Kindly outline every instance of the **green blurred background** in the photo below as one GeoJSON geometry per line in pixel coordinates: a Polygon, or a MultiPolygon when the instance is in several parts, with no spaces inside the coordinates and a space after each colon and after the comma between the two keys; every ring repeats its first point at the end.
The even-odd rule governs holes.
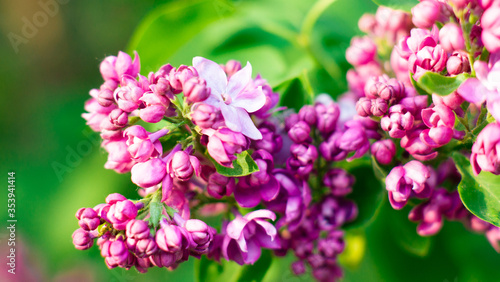
{"type": "MultiPolygon", "coordinates": [[[[4,262],[7,252],[6,214],[7,206],[7,171],[16,171],[16,218],[17,275],[7,274],[4,263],[0,281],[194,281],[193,258],[173,272],[162,269],[152,269],[144,276],[133,270],[107,269],[96,247],[88,251],[77,251],[72,244],[71,234],[78,227],[74,214],[78,208],[93,206],[103,201],[108,193],[119,192],[132,198],[136,197],[136,188],[130,181],[130,175],[121,175],[103,168],[107,156],[99,146],[99,136],[91,132],[80,115],[91,88],[98,88],[102,81],[98,67],[101,60],[108,55],[116,55],[119,50],[140,52],[143,75],[166,62],[188,64],[193,56],[200,55],[223,63],[232,58],[252,63],[255,73],[259,72],[277,89],[282,90],[284,103],[295,108],[311,100],[311,93],[327,92],[335,96],[346,90],[345,73],[348,67],[343,55],[351,37],[358,33],[357,20],[364,12],[375,12],[376,6],[369,0],[352,0],[322,1],[318,4],[308,0],[214,1],[115,1],[65,1],[57,6],[57,11],[47,17],[46,23],[35,26],[37,30],[16,47],[12,44],[13,34],[22,36],[27,21],[43,21],[41,4],[51,1],[6,1],[1,2],[0,75],[2,101],[0,105],[2,115],[0,147],[2,151],[0,165],[5,188],[0,197],[5,206],[1,214],[0,251],[4,262]]],[[[483,235],[469,233],[460,223],[446,223],[444,228],[435,238],[419,238],[415,232],[416,225],[406,220],[407,211],[394,211],[388,205],[382,188],[374,181],[360,180],[356,187],[364,222],[351,226],[347,232],[348,248],[340,260],[345,265],[345,281],[500,281],[500,256],[491,247],[483,235]]],[[[311,281],[309,276],[293,277],[288,266],[294,257],[290,256],[273,262],[265,281],[311,281]]]]}

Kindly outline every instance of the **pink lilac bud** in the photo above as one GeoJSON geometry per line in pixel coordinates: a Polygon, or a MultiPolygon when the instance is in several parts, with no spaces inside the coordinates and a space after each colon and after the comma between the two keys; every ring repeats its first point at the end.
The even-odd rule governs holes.
{"type": "Polygon", "coordinates": [[[90,126],[92,130],[98,132],[102,130],[100,125],[104,120],[108,118],[109,113],[117,107],[114,104],[108,107],[104,107],[100,105],[95,97],[97,97],[96,91],[98,90],[94,89],[90,91],[90,95],[93,97],[85,102],[84,110],[88,112],[81,115],[86,120],[86,124],[90,126]]]}
{"type": "Polygon", "coordinates": [[[407,35],[409,31],[412,26],[410,14],[399,10],[394,10],[390,8],[382,6],[379,6],[375,15],[377,24],[376,34],[380,36],[384,36],[393,44],[402,36],[407,35]]]}
{"type": "Polygon", "coordinates": [[[192,240],[194,244],[191,249],[194,253],[199,255],[204,254],[208,252],[208,248],[213,239],[214,234],[216,233],[215,230],[202,221],[197,219],[188,219],[183,225],[186,230],[188,234],[190,234],[192,240]]]}
{"type": "Polygon", "coordinates": [[[81,228],[87,231],[91,231],[96,229],[100,224],[100,218],[95,210],[91,208],[80,208],[82,209],[78,210],[76,216],[79,221],[80,222],[78,222],[81,228]]]}
{"type": "Polygon", "coordinates": [[[217,199],[221,199],[222,197],[231,195],[235,188],[235,179],[228,177],[222,175],[218,173],[214,173],[209,176],[207,186],[207,191],[209,195],[217,199]]]}
{"type": "Polygon", "coordinates": [[[117,57],[111,56],[106,57],[100,65],[100,71],[102,76],[104,80],[110,80],[119,81],[123,75],[129,75],[133,77],[137,76],[140,70],[140,63],[138,54],[134,51],[134,60],[132,61],[131,57],[127,54],[120,51],[117,57]]]}
{"type": "Polygon", "coordinates": [[[376,98],[378,99],[371,100],[371,112],[372,112],[374,116],[380,116],[378,117],[384,116],[388,109],[388,105],[387,100],[381,99],[383,98],[376,98]]]}
{"type": "Polygon", "coordinates": [[[432,108],[429,108],[422,110],[422,119],[425,125],[431,129],[426,129],[421,132],[421,140],[426,144],[431,147],[436,148],[442,146],[446,144],[450,141],[453,136],[453,129],[455,121],[455,115],[451,109],[444,105],[437,105],[432,108]]]}
{"type": "Polygon", "coordinates": [[[138,125],[134,125],[128,128],[123,132],[123,136],[127,138],[128,151],[134,160],[139,162],[143,162],[147,160],[152,157],[158,156],[162,153],[161,144],[158,139],[168,133],[168,129],[162,129],[156,132],[152,133],[148,133],[142,126],[138,125]]]}
{"type": "Polygon", "coordinates": [[[192,177],[194,173],[200,171],[200,163],[197,157],[190,155],[184,151],[178,151],[173,154],[171,161],[168,162],[167,165],[169,167],[169,171],[174,174],[176,178],[182,181],[187,181],[192,177]]]}
{"type": "Polygon", "coordinates": [[[138,257],[141,258],[150,256],[154,254],[158,251],[158,247],[153,237],[149,237],[141,239],[131,237],[127,238],[126,245],[127,243],[127,248],[138,257]]]}
{"type": "Polygon", "coordinates": [[[156,123],[162,120],[166,116],[173,116],[172,110],[173,109],[169,108],[170,103],[169,99],[165,96],[161,96],[151,92],[147,92],[139,99],[145,103],[145,108],[143,108],[139,111],[139,115],[141,119],[147,122],[152,123],[156,123]]]}
{"type": "Polygon", "coordinates": [[[97,100],[100,105],[104,107],[108,107],[114,104],[115,102],[114,96],[113,95],[113,91],[110,90],[105,88],[105,89],[100,90],[98,96],[97,100]]]}
{"type": "Polygon", "coordinates": [[[139,99],[143,96],[144,92],[143,88],[138,87],[136,83],[129,83],[120,87],[115,90],[114,95],[116,101],[119,108],[127,112],[131,112],[139,108],[142,103],[143,102],[139,99]]]}
{"type": "Polygon", "coordinates": [[[466,54],[464,54],[461,52],[456,51],[448,58],[447,65],[446,67],[449,74],[452,75],[457,75],[461,73],[468,72],[470,72],[470,63],[466,54]]]}
{"type": "Polygon", "coordinates": [[[336,129],[338,120],[340,115],[340,110],[339,106],[335,103],[331,103],[326,105],[319,103],[315,103],[315,109],[317,113],[317,129],[325,136],[330,134],[336,129]]]}
{"type": "Polygon", "coordinates": [[[467,223],[467,227],[471,230],[478,233],[484,233],[490,229],[492,225],[489,223],[481,219],[474,215],[470,214],[468,220],[470,221],[468,222],[467,223]]]}
{"type": "Polygon", "coordinates": [[[126,244],[121,238],[114,240],[105,242],[102,246],[101,253],[105,259],[106,264],[109,268],[113,268],[117,266],[121,267],[125,266],[129,257],[129,252],[126,244]]]}
{"type": "Polygon", "coordinates": [[[426,108],[427,108],[428,104],[428,96],[420,95],[412,97],[407,97],[401,100],[399,103],[401,106],[413,115],[415,120],[417,120],[421,119],[421,111],[426,108]]]}
{"type": "Polygon", "coordinates": [[[117,127],[120,128],[126,126],[128,123],[128,114],[122,110],[120,109],[115,109],[109,114],[109,118],[112,124],[117,127]]]}
{"type": "Polygon", "coordinates": [[[212,157],[221,165],[229,167],[233,167],[232,161],[236,159],[235,154],[239,154],[248,148],[249,143],[246,137],[239,132],[235,132],[229,129],[224,127],[225,128],[219,128],[217,131],[213,131],[208,140],[207,148],[210,155],[212,157]]]}
{"type": "Polygon", "coordinates": [[[380,164],[387,165],[391,163],[393,158],[394,158],[396,152],[396,148],[394,142],[390,139],[384,139],[386,140],[382,140],[374,142],[371,146],[371,153],[380,164]]]}
{"type": "Polygon", "coordinates": [[[156,232],[155,239],[157,244],[160,249],[166,252],[175,252],[188,248],[189,244],[186,232],[183,228],[175,225],[169,224],[165,222],[161,222],[161,228],[156,232]]]}
{"type": "Polygon", "coordinates": [[[80,228],[75,231],[74,232],[72,236],[73,240],[73,243],[76,249],[83,250],[84,250],[88,249],[92,247],[94,243],[94,239],[91,234],[90,232],[86,231],[81,228],[80,228]]]}
{"type": "Polygon", "coordinates": [[[413,54],[413,55],[417,53],[425,47],[435,47],[439,41],[439,31],[437,26],[433,26],[431,30],[415,28],[410,31],[411,36],[403,38],[400,40],[396,48],[398,53],[402,58],[407,59],[413,54]]]}
{"type": "Polygon", "coordinates": [[[353,156],[347,159],[349,161],[353,160],[353,159],[361,157],[363,155],[369,150],[370,144],[364,128],[360,127],[353,127],[346,130],[342,135],[339,140],[339,148],[345,151],[350,152],[354,152],[353,156]]]}
{"type": "Polygon", "coordinates": [[[364,92],[366,97],[371,99],[375,99],[379,97],[379,87],[383,86],[389,79],[389,78],[386,74],[379,76],[371,76],[367,81],[364,88],[364,92]]]}
{"type": "Polygon", "coordinates": [[[140,187],[147,188],[151,187],[160,183],[164,178],[166,174],[166,164],[162,160],[157,158],[153,158],[145,162],[134,165],[131,170],[131,176],[132,182],[140,187]]]}
{"type": "Polygon", "coordinates": [[[340,168],[334,168],[327,171],[323,178],[323,182],[325,186],[330,187],[332,195],[341,197],[346,195],[352,192],[352,187],[355,181],[354,176],[349,174],[348,172],[340,168]]]}
{"type": "Polygon", "coordinates": [[[401,138],[407,134],[405,133],[413,127],[414,119],[413,115],[408,111],[401,105],[394,105],[389,110],[389,115],[382,118],[381,121],[381,127],[384,131],[388,131],[390,136],[393,138],[401,138]]]}
{"type": "Polygon", "coordinates": [[[289,170],[296,171],[299,175],[304,176],[310,173],[313,169],[314,161],[318,158],[318,154],[317,150],[315,146],[311,144],[307,144],[294,144],[290,147],[290,151],[292,155],[292,157],[288,159],[287,163],[287,167],[289,170]]]}
{"type": "MultiPolygon", "coordinates": [[[[167,79],[163,77],[159,77],[156,82],[156,83],[150,85],[149,87],[153,93],[154,94],[158,96],[168,96],[170,99],[172,96],[171,89],[171,85],[167,79]]],[[[152,81],[149,82],[153,83],[152,81]]]]}
{"type": "Polygon", "coordinates": [[[134,219],[129,222],[126,227],[126,233],[127,237],[131,238],[142,239],[148,238],[150,235],[150,231],[149,226],[147,222],[142,220],[136,220],[134,219]]]}
{"type": "Polygon", "coordinates": [[[363,14],[361,18],[359,19],[358,24],[358,28],[363,32],[368,34],[373,33],[377,24],[377,22],[375,16],[371,14],[363,14]]]}
{"type": "Polygon", "coordinates": [[[412,20],[416,27],[424,29],[430,28],[434,25],[436,21],[440,22],[444,22],[447,20],[446,16],[442,12],[444,3],[434,0],[424,0],[411,9],[412,15],[412,20]]]}
{"type": "Polygon", "coordinates": [[[317,117],[315,108],[311,105],[304,105],[299,111],[299,116],[300,120],[305,122],[310,126],[315,126],[317,122],[317,117]]]}
{"type": "Polygon", "coordinates": [[[135,161],[131,159],[130,153],[127,150],[128,146],[127,146],[125,137],[117,140],[112,140],[105,142],[103,142],[103,146],[108,153],[108,159],[104,167],[107,169],[113,169],[119,173],[125,173],[130,171],[132,167],[135,163],[135,161]]]}
{"type": "Polygon", "coordinates": [[[372,110],[371,112],[372,104],[372,99],[365,97],[361,97],[356,103],[356,111],[358,114],[359,115],[363,117],[367,117],[373,115],[372,110]]]}
{"type": "Polygon", "coordinates": [[[242,66],[240,62],[235,60],[229,60],[224,67],[225,71],[229,78],[233,75],[240,70],[241,70],[242,66]]]}
{"type": "Polygon", "coordinates": [[[307,123],[303,121],[300,121],[292,127],[288,132],[288,135],[292,141],[296,143],[300,143],[304,142],[309,139],[311,139],[310,137],[310,133],[311,129],[307,123]]]}
{"type": "Polygon", "coordinates": [[[408,61],[410,71],[415,74],[414,77],[417,80],[425,71],[440,72],[446,67],[447,59],[447,55],[444,49],[439,45],[434,46],[436,47],[425,46],[415,54],[411,55],[408,61]]]}
{"type": "Polygon", "coordinates": [[[500,124],[495,122],[489,124],[481,131],[477,137],[476,141],[472,147],[472,153],[470,157],[470,160],[474,174],[478,175],[482,170],[490,172],[496,175],[500,174],[500,156],[497,148],[499,147],[500,141],[500,124]]]}
{"type": "Polygon", "coordinates": [[[439,38],[440,44],[446,52],[451,53],[455,51],[461,50],[465,50],[465,42],[461,28],[458,24],[454,23],[447,23],[440,29],[439,34],[439,38]]]}
{"type": "Polygon", "coordinates": [[[252,142],[254,149],[262,149],[267,151],[272,154],[279,152],[283,146],[283,137],[276,132],[276,127],[273,123],[265,121],[258,126],[258,128],[261,133],[263,137],[261,140],[253,140],[252,142]]]}
{"type": "Polygon", "coordinates": [[[201,78],[197,76],[189,79],[183,86],[183,91],[184,95],[189,103],[192,103],[201,102],[207,99],[210,95],[211,91],[209,87],[207,87],[206,81],[202,78],[201,78]]]}
{"type": "Polygon", "coordinates": [[[150,257],[146,257],[142,258],[137,257],[136,260],[135,265],[134,265],[137,271],[141,273],[146,273],[148,270],[148,268],[152,267],[151,260],[150,262],[150,257]]]}
{"type": "Polygon", "coordinates": [[[432,159],[436,157],[438,153],[431,147],[426,144],[421,140],[420,135],[423,130],[421,129],[416,129],[411,131],[401,139],[400,145],[409,153],[416,159],[422,161],[427,161],[432,159]]]}
{"type": "Polygon", "coordinates": [[[176,70],[177,69],[172,69],[169,74],[169,81],[174,91],[174,93],[179,93],[183,91],[183,85],[187,83],[187,81],[193,77],[198,76],[198,74],[195,68],[191,66],[188,66],[182,65],[176,70]]]}
{"type": "Polygon", "coordinates": [[[132,220],[136,218],[138,210],[135,204],[129,200],[122,200],[124,201],[119,201],[111,205],[107,213],[107,217],[109,221],[113,224],[113,228],[120,230],[125,230],[128,223],[132,220]]]}
{"type": "Polygon", "coordinates": [[[156,252],[156,253],[149,257],[151,264],[160,268],[163,267],[171,267],[176,261],[176,254],[169,252],[161,251],[156,252]]]}
{"type": "Polygon", "coordinates": [[[351,45],[346,51],[346,58],[349,63],[355,66],[363,65],[375,60],[375,58],[377,51],[377,47],[370,37],[367,36],[363,37],[354,37],[351,41],[351,45]]]}
{"type": "Polygon", "coordinates": [[[195,105],[191,113],[191,118],[194,124],[195,124],[203,129],[211,128],[220,118],[220,113],[216,107],[207,104],[202,103],[195,105]]]}
{"type": "Polygon", "coordinates": [[[336,132],[330,136],[327,140],[321,143],[319,147],[319,151],[322,157],[329,161],[339,161],[345,159],[347,156],[348,152],[340,148],[340,138],[344,135],[340,132],[336,132]]]}
{"type": "Polygon", "coordinates": [[[402,209],[406,204],[413,192],[414,194],[424,193],[426,187],[425,182],[430,176],[430,172],[428,168],[420,162],[413,160],[402,166],[398,166],[393,168],[386,178],[386,188],[389,193],[389,199],[391,204],[394,209],[402,209]]]}

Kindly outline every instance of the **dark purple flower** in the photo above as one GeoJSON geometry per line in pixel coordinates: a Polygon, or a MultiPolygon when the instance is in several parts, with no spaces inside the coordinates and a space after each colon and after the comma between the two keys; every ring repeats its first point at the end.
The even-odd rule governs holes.
{"type": "Polygon", "coordinates": [[[336,196],[344,196],[352,192],[352,187],[355,181],[354,176],[349,174],[348,172],[343,169],[339,168],[335,168],[328,170],[324,176],[323,181],[324,185],[330,188],[333,195],[336,196]]]}
{"type": "Polygon", "coordinates": [[[338,120],[340,115],[340,109],[338,105],[334,103],[330,103],[326,105],[321,103],[316,103],[315,108],[317,115],[317,129],[325,136],[331,133],[336,129],[338,120]]]}
{"type": "Polygon", "coordinates": [[[306,141],[306,140],[310,139],[310,132],[311,130],[308,124],[304,121],[300,121],[294,125],[288,132],[288,135],[293,142],[297,143],[301,143],[306,141]]]}
{"type": "Polygon", "coordinates": [[[379,163],[386,165],[390,164],[396,152],[396,148],[394,142],[390,139],[385,139],[378,141],[374,142],[371,146],[371,153],[379,163]]]}
{"type": "Polygon", "coordinates": [[[226,177],[216,172],[209,176],[207,183],[207,191],[209,195],[217,199],[220,199],[225,196],[230,196],[233,192],[235,188],[235,179],[230,177],[226,177]]]}

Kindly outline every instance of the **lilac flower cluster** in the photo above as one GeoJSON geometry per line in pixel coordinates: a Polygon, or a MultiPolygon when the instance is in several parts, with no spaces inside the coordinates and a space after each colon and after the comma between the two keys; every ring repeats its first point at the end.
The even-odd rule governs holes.
{"type": "Polygon", "coordinates": [[[497,227],[483,221],[471,214],[463,205],[456,190],[460,178],[448,154],[458,148],[470,148],[463,152],[470,157],[473,172],[477,176],[482,170],[500,175],[500,159],[496,149],[499,142],[500,127],[497,122],[486,121],[488,116],[498,119],[497,101],[500,89],[497,81],[500,58],[496,52],[500,51],[500,34],[497,27],[499,10],[497,1],[447,1],[425,0],[415,6],[409,14],[380,7],[376,15],[364,15],[359,22],[360,29],[368,34],[364,37],[353,39],[345,57],[355,67],[347,73],[350,92],[343,95],[356,101],[356,112],[360,116],[369,118],[379,124],[373,127],[382,136],[371,144],[371,154],[378,163],[390,170],[385,179],[390,203],[394,209],[401,209],[410,201],[418,203],[409,214],[409,220],[418,222],[417,233],[423,236],[435,235],[441,228],[445,218],[449,220],[459,220],[475,231],[485,232],[493,246],[497,249],[497,227]],[[443,76],[452,77],[462,74],[470,74],[468,79],[455,91],[445,96],[430,92],[433,102],[429,105],[428,96],[414,86],[429,71],[443,76]],[[399,15],[388,21],[380,20],[382,15],[392,14],[399,15]],[[447,187],[440,186],[448,179],[447,187]]]}

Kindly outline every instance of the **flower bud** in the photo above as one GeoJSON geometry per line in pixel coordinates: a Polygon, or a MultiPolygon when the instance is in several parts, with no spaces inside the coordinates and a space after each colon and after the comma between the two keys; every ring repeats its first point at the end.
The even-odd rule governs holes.
{"type": "Polygon", "coordinates": [[[381,98],[378,98],[371,101],[371,112],[372,112],[374,116],[380,116],[378,117],[384,116],[388,109],[388,105],[387,101],[381,98]]]}
{"type": "Polygon", "coordinates": [[[456,51],[448,58],[447,65],[447,70],[450,75],[457,75],[461,73],[468,72],[470,72],[470,64],[467,55],[464,54],[456,51]]]}
{"type": "Polygon", "coordinates": [[[129,222],[126,227],[126,234],[128,238],[132,237],[136,239],[144,239],[149,237],[150,235],[150,230],[147,222],[142,220],[138,220],[134,219],[129,222]]]}
{"type": "Polygon", "coordinates": [[[89,249],[89,248],[93,246],[94,242],[93,238],[90,234],[90,232],[86,231],[81,228],[80,228],[75,231],[74,232],[72,236],[73,240],[73,244],[74,244],[76,249],[83,250],[89,249]]]}
{"type": "Polygon", "coordinates": [[[209,176],[207,186],[207,191],[209,195],[217,199],[220,199],[225,196],[230,196],[233,192],[235,188],[235,182],[234,178],[227,177],[215,172],[209,176]]]}
{"type": "Polygon", "coordinates": [[[288,132],[288,135],[293,142],[297,143],[301,143],[309,139],[310,139],[310,129],[309,125],[305,122],[304,121],[300,121],[292,127],[288,132]]]}
{"type": "Polygon", "coordinates": [[[340,168],[334,168],[329,170],[324,176],[323,181],[324,185],[330,188],[333,195],[336,196],[344,196],[352,192],[352,185],[354,184],[355,178],[344,170],[340,168]]]}
{"type": "Polygon", "coordinates": [[[190,179],[194,173],[194,172],[199,170],[200,168],[199,160],[195,156],[191,156],[184,151],[175,152],[170,163],[167,165],[171,166],[171,170],[179,180],[186,181],[190,179]]]}
{"type": "Polygon", "coordinates": [[[377,51],[377,47],[373,41],[367,36],[363,37],[354,37],[351,41],[351,45],[346,51],[346,59],[351,65],[356,66],[363,65],[375,60],[375,58],[377,51]]]}
{"type": "Polygon", "coordinates": [[[79,224],[81,228],[87,231],[91,231],[96,229],[100,224],[100,218],[95,210],[91,208],[81,208],[77,213],[77,217],[79,220],[79,224]]]}
{"type": "Polygon", "coordinates": [[[108,107],[115,103],[114,97],[113,95],[113,91],[112,91],[108,89],[103,89],[99,91],[99,92],[97,100],[100,105],[104,107],[108,107]]]}
{"type": "Polygon", "coordinates": [[[201,102],[207,99],[210,95],[210,88],[207,87],[206,82],[204,79],[196,76],[189,79],[183,86],[183,91],[184,95],[189,103],[192,103],[201,102]]]}
{"type": "Polygon", "coordinates": [[[317,127],[321,134],[327,135],[331,133],[336,129],[338,120],[340,115],[340,110],[339,106],[335,103],[331,103],[326,105],[320,103],[316,103],[315,107],[317,114],[317,127]]]}
{"type": "Polygon", "coordinates": [[[299,116],[300,120],[305,122],[309,125],[311,126],[315,126],[317,121],[317,117],[316,112],[314,106],[308,105],[304,105],[299,111],[299,116]]]}
{"type": "Polygon", "coordinates": [[[372,106],[372,99],[365,97],[361,97],[356,103],[356,110],[359,116],[366,117],[371,116],[372,114],[371,108],[372,106]]]}
{"type": "Polygon", "coordinates": [[[395,145],[391,139],[384,139],[386,140],[382,140],[374,142],[371,146],[371,153],[376,159],[380,164],[387,165],[391,163],[393,158],[394,157],[396,152],[396,148],[395,145]]]}

